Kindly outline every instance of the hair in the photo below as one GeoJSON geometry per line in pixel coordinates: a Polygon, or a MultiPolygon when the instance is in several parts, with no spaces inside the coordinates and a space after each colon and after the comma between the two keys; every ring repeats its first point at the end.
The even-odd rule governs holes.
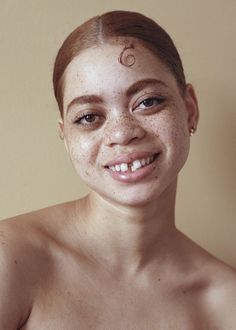
{"type": "Polygon", "coordinates": [[[63,75],[69,63],[84,50],[95,46],[110,42],[117,37],[131,37],[137,39],[147,48],[157,55],[160,60],[164,63],[173,74],[182,93],[184,94],[186,86],[185,76],[181,59],[177,50],[171,38],[165,30],[153,20],[139,13],[127,11],[111,11],[99,16],[95,16],[76,28],[64,41],[57,54],[54,65],[53,78],[54,93],[56,98],[61,115],[63,118],[63,75]]]}

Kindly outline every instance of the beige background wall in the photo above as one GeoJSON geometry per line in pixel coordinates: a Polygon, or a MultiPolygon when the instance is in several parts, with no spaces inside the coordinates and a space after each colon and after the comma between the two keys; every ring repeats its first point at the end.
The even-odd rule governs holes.
{"type": "Polygon", "coordinates": [[[81,197],[87,190],[77,176],[64,150],[63,144],[58,138],[56,126],[57,110],[53,95],[51,80],[53,61],[59,46],[70,31],[85,20],[95,15],[109,10],[120,9],[139,11],[158,21],[172,36],[182,56],[188,81],[194,84],[198,95],[201,114],[200,122],[197,133],[192,139],[191,151],[188,162],[180,175],[177,203],[177,224],[180,229],[213,254],[236,267],[236,202],[235,198],[236,186],[235,182],[236,158],[236,98],[235,94],[236,78],[236,0],[230,0],[118,0],[85,0],[0,0],[0,148],[0,219],[81,197]]]}

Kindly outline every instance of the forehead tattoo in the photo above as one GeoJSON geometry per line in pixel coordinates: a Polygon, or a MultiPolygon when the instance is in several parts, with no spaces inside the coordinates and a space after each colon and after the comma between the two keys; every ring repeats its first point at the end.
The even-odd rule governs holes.
{"type": "Polygon", "coordinates": [[[132,44],[128,45],[130,46],[125,46],[120,55],[118,59],[119,63],[120,63],[125,66],[129,67],[133,65],[134,65],[135,61],[135,57],[133,53],[132,55],[132,49],[134,49],[134,45],[132,44]]]}

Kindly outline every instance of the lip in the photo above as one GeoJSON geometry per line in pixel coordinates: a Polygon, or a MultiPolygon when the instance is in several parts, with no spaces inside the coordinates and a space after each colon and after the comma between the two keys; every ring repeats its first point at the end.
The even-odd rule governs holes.
{"type": "Polygon", "coordinates": [[[133,153],[125,154],[121,154],[113,158],[111,161],[107,162],[104,166],[106,168],[124,163],[128,163],[127,164],[139,159],[146,158],[157,154],[159,152],[131,152],[133,153]]]}
{"type": "MultiPolygon", "coordinates": [[[[113,179],[120,182],[125,184],[132,183],[136,183],[152,175],[154,171],[155,171],[157,167],[157,163],[159,160],[161,153],[159,152],[160,153],[156,153],[153,162],[145,166],[140,168],[133,172],[129,171],[125,172],[117,171],[112,171],[109,167],[105,167],[105,169],[113,179]]],[[[149,153],[148,155],[155,155],[150,153],[149,153]]],[[[140,158],[136,158],[134,159],[138,159],[140,158]]]]}

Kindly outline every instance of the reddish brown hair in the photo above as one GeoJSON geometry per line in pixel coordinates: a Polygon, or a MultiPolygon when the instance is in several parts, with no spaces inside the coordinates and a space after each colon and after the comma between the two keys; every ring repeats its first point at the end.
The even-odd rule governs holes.
{"type": "Polygon", "coordinates": [[[75,29],[65,40],[58,52],[54,65],[53,80],[54,91],[61,115],[63,118],[63,75],[68,64],[79,54],[84,50],[88,48],[108,42],[113,38],[120,37],[132,37],[138,39],[147,48],[148,48],[157,55],[160,60],[167,66],[174,76],[182,93],[184,93],[186,84],[184,72],[181,60],[177,50],[172,40],[165,30],[161,27],[153,20],[139,13],[126,11],[111,11],[100,16],[96,16],[90,19],[75,29]]]}

